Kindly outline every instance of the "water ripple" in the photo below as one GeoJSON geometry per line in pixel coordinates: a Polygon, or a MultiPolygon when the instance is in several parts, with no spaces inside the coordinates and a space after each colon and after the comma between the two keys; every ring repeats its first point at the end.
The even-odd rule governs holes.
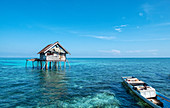
{"type": "Polygon", "coordinates": [[[132,75],[137,77],[153,86],[157,90],[163,94],[170,97],[170,59],[134,59],[77,59],[69,59],[71,68],[64,69],[58,70],[50,70],[46,71],[44,70],[32,69],[29,63],[27,68],[25,68],[25,59],[9,59],[1,58],[0,61],[0,108],[7,107],[52,107],[73,108],[78,107],[84,108],[89,107],[94,108],[98,107],[113,108],[126,107],[135,108],[146,107],[145,103],[141,102],[139,99],[134,96],[132,96],[131,92],[126,89],[122,84],[121,76],[125,76],[132,75]]]}

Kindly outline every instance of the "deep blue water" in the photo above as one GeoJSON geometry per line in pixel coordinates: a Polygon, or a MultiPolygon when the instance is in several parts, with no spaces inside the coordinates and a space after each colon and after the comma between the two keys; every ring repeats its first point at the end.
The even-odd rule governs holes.
{"type": "Polygon", "coordinates": [[[158,91],[167,96],[170,97],[170,58],[120,58],[111,59],[105,58],[101,59],[91,58],[78,59],[74,58],[70,59],[69,60],[71,67],[70,69],[68,65],[66,69],[63,68],[58,70],[51,70],[31,69],[31,62],[29,63],[27,68],[25,68],[25,59],[17,58],[0,58],[0,107],[38,107],[69,108],[77,107],[80,108],[94,107],[117,108],[122,107],[137,108],[146,107],[146,104],[131,94],[122,84],[121,76],[127,76],[132,75],[146,82],[152,86],[158,91]]]}

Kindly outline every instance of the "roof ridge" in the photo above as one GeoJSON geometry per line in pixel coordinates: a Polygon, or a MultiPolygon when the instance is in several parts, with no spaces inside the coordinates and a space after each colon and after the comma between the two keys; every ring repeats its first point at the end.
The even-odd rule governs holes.
{"type": "Polygon", "coordinates": [[[47,46],[37,53],[38,54],[46,52],[49,48],[53,47],[53,46],[58,44],[59,47],[63,49],[66,53],[72,55],[61,45],[60,44],[58,41],[52,44],[47,45],[47,46]]]}

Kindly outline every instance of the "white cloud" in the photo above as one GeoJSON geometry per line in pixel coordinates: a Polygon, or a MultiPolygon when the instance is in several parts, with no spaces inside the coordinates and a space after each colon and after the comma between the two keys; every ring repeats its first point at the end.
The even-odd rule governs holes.
{"type": "Polygon", "coordinates": [[[151,20],[153,16],[151,15],[155,13],[155,6],[153,4],[151,5],[147,3],[146,3],[141,6],[141,7],[143,11],[143,12],[145,15],[147,20],[151,20]]]}
{"type": "Polygon", "coordinates": [[[123,20],[127,18],[126,17],[122,17],[123,20]]]}
{"type": "Polygon", "coordinates": [[[128,25],[121,25],[119,26],[114,26],[114,30],[119,31],[117,32],[122,32],[122,28],[126,27],[128,25]]]}
{"type": "Polygon", "coordinates": [[[130,50],[132,51],[127,51],[127,53],[141,53],[143,51],[141,50],[130,50]]]}
{"type": "Polygon", "coordinates": [[[169,41],[170,39],[170,38],[158,38],[156,39],[145,39],[133,40],[119,40],[119,41],[132,42],[140,42],[153,41],[169,41]]]}
{"type": "Polygon", "coordinates": [[[120,54],[121,53],[120,50],[113,49],[111,50],[99,50],[99,52],[108,53],[116,54],[120,54]]]}
{"type": "Polygon", "coordinates": [[[70,30],[67,32],[74,34],[78,34],[79,32],[71,30],[70,30]]]}
{"type": "Polygon", "coordinates": [[[139,29],[141,27],[138,26],[135,28],[139,29]]]}
{"type": "Polygon", "coordinates": [[[159,51],[157,50],[146,50],[146,52],[154,52],[152,53],[159,51]]]}
{"type": "Polygon", "coordinates": [[[155,53],[159,50],[129,50],[131,51],[127,51],[126,53],[155,53]]]}
{"type": "Polygon", "coordinates": [[[170,40],[170,38],[158,38],[160,39],[155,39],[153,40],[158,40],[162,41],[166,40],[170,40]]]}
{"type": "Polygon", "coordinates": [[[121,32],[121,28],[115,28],[116,31],[121,32]]]}
{"type": "Polygon", "coordinates": [[[116,53],[119,54],[120,52],[120,50],[111,50],[112,53],[116,53]]]}
{"type": "Polygon", "coordinates": [[[155,24],[158,26],[169,26],[170,24],[170,22],[166,22],[166,23],[155,24]]]}
{"type": "Polygon", "coordinates": [[[139,16],[143,16],[143,13],[139,13],[139,16]]]}
{"type": "Polygon", "coordinates": [[[111,40],[116,38],[113,36],[104,36],[92,35],[81,35],[84,36],[95,38],[100,39],[111,40]]]}
{"type": "Polygon", "coordinates": [[[157,55],[157,53],[152,53],[152,55],[157,55]]]}
{"type": "Polygon", "coordinates": [[[106,36],[94,36],[94,38],[103,39],[109,40],[114,39],[116,38],[111,36],[110,37],[106,36]]]}
{"type": "Polygon", "coordinates": [[[120,25],[120,27],[126,27],[128,25],[120,25]]]}
{"type": "Polygon", "coordinates": [[[143,11],[147,14],[150,14],[153,9],[153,6],[147,3],[145,4],[143,4],[142,7],[143,11]]]}

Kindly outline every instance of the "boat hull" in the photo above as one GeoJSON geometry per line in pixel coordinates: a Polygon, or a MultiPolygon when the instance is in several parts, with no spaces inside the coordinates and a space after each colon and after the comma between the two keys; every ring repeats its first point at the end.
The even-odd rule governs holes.
{"type": "Polygon", "coordinates": [[[161,107],[153,103],[141,95],[135,90],[134,91],[133,86],[127,83],[123,77],[122,80],[123,78],[123,82],[136,96],[137,94],[137,98],[138,97],[150,106],[156,108],[161,108],[161,107]]]}

